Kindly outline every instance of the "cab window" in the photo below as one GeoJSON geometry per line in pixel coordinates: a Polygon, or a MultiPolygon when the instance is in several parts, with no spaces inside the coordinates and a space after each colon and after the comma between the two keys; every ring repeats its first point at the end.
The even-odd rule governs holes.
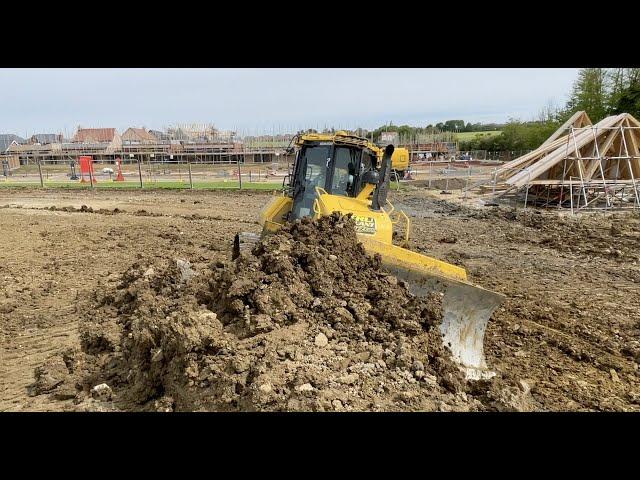
{"type": "Polygon", "coordinates": [[[327,173],[327,164],[330,153],[330,146],[310,146],[303,149],[300,154],[299,166],[301,164],[301,170],[297,175],[300,188],[296,191],[292,212],[293,218],[300,218],[312,215],[312,211],[313,203],[316,197],[316,187],[325,188],[327,173]]]}
{"type": "Polygon", "coordinates": [[[330,188],[332,194],[343,195],[348,195],[353,192],[354,182],[357,172],[358,161],[359,152],[355,149],[344,147],[336,147],[333,160],[333,171],[330,188]]]}

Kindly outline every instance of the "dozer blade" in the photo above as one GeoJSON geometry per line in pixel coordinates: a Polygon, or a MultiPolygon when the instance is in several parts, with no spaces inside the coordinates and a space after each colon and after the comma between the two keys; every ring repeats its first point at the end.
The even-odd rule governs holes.
{"type": "Polygon", "coordinates": [[[484,354],[484,336],[487,324],[493,312],[503,301],[504,295],[476,286],[466,281],[466,273],[464,269],[396,246],[382,243],[359,235],[364,246],[369,252],[381,254],[384,268],[406,282],[411,292],[418,296],[425,296],[432,292],[439,292],[444,294],[442,301],[443,318],[440,327],[444,344],[450,349],[453,359],[459,363],[467,379],[477,380],[490,378],[496,374],[488,369],[484,354]]]}

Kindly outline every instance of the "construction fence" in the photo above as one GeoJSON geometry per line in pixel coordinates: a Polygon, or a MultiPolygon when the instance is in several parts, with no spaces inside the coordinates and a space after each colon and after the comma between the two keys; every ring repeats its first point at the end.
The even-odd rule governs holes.
{"type": "Polygon", "coordinates": [[[519,157],[525,154],[530,152],[531,150],[502,151],[473,150],[468,150],[466,151],[461,151],[460,154],[463,155],[468,155],[472,160],[489,161],[494,161],[507,162],[519,157]]]}
{"type": "Polygon", "coordinates": [[[227,163],[181,160],[154,160],[149,158],[122,162],[121,166],[114,162],[92,162],[92,169],[88,170],[78,161],[59,163],[34,162],[6,172],[0,178],[0,186],[20,186],[86,188],[131,188],[220,189],[280,189],[289,172],[290,165],[287,161],[263,163],[253,163],[231,162],[227,163]]]}

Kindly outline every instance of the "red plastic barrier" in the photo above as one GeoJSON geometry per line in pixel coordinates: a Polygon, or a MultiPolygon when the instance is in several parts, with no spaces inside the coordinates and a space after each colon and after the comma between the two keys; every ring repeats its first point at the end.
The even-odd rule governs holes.
{"type": "Polygon", "coordinates": [[[79,156],[79,162],[81,174],[81,184],[90,180],[84,179],[84,174],[88,174],[91,179],[93,179],[93,183],[97,183],[96,182],[95,176],[93,168],[93,160],[91,156],[79,156]]]}

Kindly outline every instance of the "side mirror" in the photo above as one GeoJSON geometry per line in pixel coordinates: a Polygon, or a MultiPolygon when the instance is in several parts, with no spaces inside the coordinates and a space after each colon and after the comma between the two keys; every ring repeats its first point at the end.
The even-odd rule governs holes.
{"type": "Polygon", "coordinates": [[[378,171],[372,170],[371,170],[364,173],[362,179],[363,183],[377,185],[379,182],[380,177],[378,171]]]}

